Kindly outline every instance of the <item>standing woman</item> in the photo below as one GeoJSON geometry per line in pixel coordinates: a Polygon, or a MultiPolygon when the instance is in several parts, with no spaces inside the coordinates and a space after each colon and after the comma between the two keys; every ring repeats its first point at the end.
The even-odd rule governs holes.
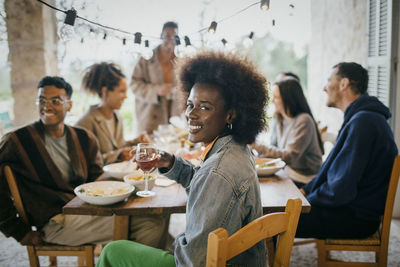
{"type": "Polygon", "coordinates": [[[272,88],[273,96],[272,100],[275,107],[275,117],[277,122],[272,130],[274,134],[271,137],[271,145],[265,146],[256,144],[252,146],[264,157],[277,158],[282,158],[287,164],[285,170],[291,179],[292,178],[299,187],[309,182],[318,172],[322,163],[322,155],[324,152],[323,146],[317,125],[314,119],[300,84],[295,78],[288,77],[280,80],[275,83],[272,88]]]}
{"type": "MultiPolygon", "coordinates": [[[[189,162],[179,157],[163,152],[158,163],[159,171],[164,175],[178,182],[188,190],[185,232],[177,236],[174,245],[174,255],[129,241],[115,241],[105,247],[97,263],[97,267],[112,266],[205,266],[208,234],[219,227],[225,228],[230,235],[262,215],[262,209],[258,179],[255,169],[255,164],[247,145],[254,142],[256,136],[265,126],[265,109],[267,101],[266,80],[249,61],[235,56],[214,52],[203,52],[192,58],[187,58],[179,65],[178,74],[179,88],[186,96],[186,116],[189,127],[189,140],[194,143],[203,142],[206,147],[201,157],[200,167],[195,167],[189,162]]],[[[260,241],[253,247],[230,260],[229,264],[244,266],[266,266],[265,243],[260,241]]]]}
{"type": "Polygon", "coordinates": [[[97,94],[101,100],[99,104],[91,106],[90,108],[77,123],[77,126],[80,126],[92,132],[98,139],[103,159],[105,164],[121,161],[130,160],[130,154],[131,146],[141,142],[148,142],[148,135],[144,133],[134,140],[126,142],[123,136],[123,129],[122,120],[118,112],[127,96],[127,85],[125,76],[116,64],[102,62],[88,67],[84,75],[82,83],[83,88],[90,93],[97,94]]]}

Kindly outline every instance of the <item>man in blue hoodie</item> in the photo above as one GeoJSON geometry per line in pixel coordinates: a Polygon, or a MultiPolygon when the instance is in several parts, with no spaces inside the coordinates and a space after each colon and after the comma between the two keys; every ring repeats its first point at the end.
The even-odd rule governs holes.
{"type": "Polygon", "coordinates": [[[388,186],[394,157],[398,152],[393,136],[392,131],[387,122],[391,115],[390,110],[375,97],[370,96],[366,93],[368,84],[368,72],[360,64],[343,62],[334,66],[332,73],[324,90],[328,94],[327,106],[338,108],[344,112],[344,120],[334,147],[315,178],[301,189],[303,193],[312,206],[311,212],[300,216],[296,237],[331,238],[362,238],[373,234],[378,228],[383,214],[388,186]]]}

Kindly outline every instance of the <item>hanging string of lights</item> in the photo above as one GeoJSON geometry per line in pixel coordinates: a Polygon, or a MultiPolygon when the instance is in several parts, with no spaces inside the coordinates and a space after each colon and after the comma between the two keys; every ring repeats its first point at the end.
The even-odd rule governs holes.
{"type": "MultiPolygon", "coordinates": [[[[149,44],[149,40],[145,40],[144,46],[141,45],[143,37],[150,39],[161,39],[158,37],[148,35],[144,35],[140,32],[131,32],[99,23],[80,16],[78,15],[76,10],[72,8],[69,10],[62,10],[49,4],[42,0],[36,0],[39,2],[55,10],[66,14],[64,23],[60,28],[58,32],[60,39],[67,41],[73,39],[75,36],[75,32],[74,27],[76,19],[80,19],[88,23],[107,30],[108,31],[113,31],[128,35],[122,38],[122,44],[126,46],[127,37],[134,36],[134,51],[138,54],[146,58],[151,58],[153,52],[150,48],[149,44]]],[[[207,30],[211,34],[216,32],[218,23],[220,23],[230,19],[242,13],[252,7],[259,4],[261,10],[266,11],[270,10],[270,0],[261,0],[261,1],[253,3],[231,15],[216,21],[212,21],[209,27],[203,28],[193,33],[184,36],[184,44],[181,43],[179,35],[175,37],[176,46],[175,51],[176,56],[192,55],[196,50],[191,44],[189,36],[203,32],[207,30]]],[[[244,41],[244,46],[249,48],[253,43],[254,32],[251,32],[249,36],[244,41]]],[[[221,42],[225,50],[231,50],[232,48],[226,39],[222,39],[221,42]]],[[[89,35],[95,35],[95,32],[91,27],[89,35]]],[[[106,31],[104,31],[103,39],[105,40],[108,36],[106,31]]],[[[275,26],[275,20],[273,20],[272,25],[275,26]]],[[[84,40],[82,36],[81,40],[82,44],[84,40]]]]}

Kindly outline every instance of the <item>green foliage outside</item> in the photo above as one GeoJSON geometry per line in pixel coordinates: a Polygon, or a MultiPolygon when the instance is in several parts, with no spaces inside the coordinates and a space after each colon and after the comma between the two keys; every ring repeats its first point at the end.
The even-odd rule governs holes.
{"type": "Polygon", "coordinates": [[[308,48],[304,48],[305,52],[303,56],[296,56],[294,44],[283,41],[274,39],[271,35],[268,34],[263,37],[254,40],[254,45],[248,49],[248,56],[257,63],[262,73],[267,77],[268,81],[272,84],[279,73],[289,71],[294,73],[299,76],[304,90],[307,91],[307,64],[308,48]]]}

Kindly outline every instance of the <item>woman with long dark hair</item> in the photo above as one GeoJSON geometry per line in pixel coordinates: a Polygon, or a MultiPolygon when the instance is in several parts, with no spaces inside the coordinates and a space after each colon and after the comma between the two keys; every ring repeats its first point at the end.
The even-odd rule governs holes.
{"type": "Polygon", "coordinates": [[[289,176],[300,186],[309,182],[317,174],[322,162],[322,154],[324,153],[323,144],[317,126],[300,84],[296,79],[288,77],[274,83],[272,90],[273,94],[272,100],[275,107],[275,118],[276,122],[272,128],[271,142],[269,146],[254,144],[252,147],[256,149],[258,153],[264,157],[277,158],[282,158],[287,164],[286,170],[289,176]]]}

